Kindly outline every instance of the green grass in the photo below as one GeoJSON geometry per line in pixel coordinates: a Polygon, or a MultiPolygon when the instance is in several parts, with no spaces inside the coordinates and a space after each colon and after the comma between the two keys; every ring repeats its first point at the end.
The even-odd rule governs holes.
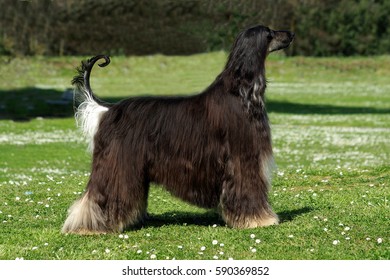
{"type": "MultiPolygon", "coordinates": [[[[75,128],[73,118],[40,118],[37,110],[7,111],[0,123],[0,259],[149,259],[153,255],[161,259],[390,259],[389,241],[390,217],[389,205],[390,159],[390,87],[388,83],[390,72],[390,56],[363,58],[314,58],[270,56],[267,66],[268,85],[267,104],[272,126],[276,166],[270,196],[272,204],[282,221],[278,226],[246,230],[230,229],[223,224],[217,213],[193,207],[172,197],[160,187],[153,186],[150,193],[148,210],[152,218],[143,227],[118,234],[87,236],[61,235],[60,230],[69,206],[79,197],[87,182],[91,159],[86,150],[85,141],[75,128]],[[28,121],[12,121],[21,115],[27,117],[28,121]]],[[[183,57],[150,56],[146,57],[113,57],[111,65],[104,69],[96,68],[92,76],[92,86],[100,97],[115,100],[131,95],[148,94],[191,94],[201,91],[214,79],[225,63],[226,53],[219,52],[183,57]]],[[[10,61],[3,57],[0,64],[0,111],[8,106],[26,106],[33,99],[43,116],[52,116],[46,106],[38,106],[53,94],[57,98],[68,86],[81,57],[55,58],[18,58],[10,61]]]]}

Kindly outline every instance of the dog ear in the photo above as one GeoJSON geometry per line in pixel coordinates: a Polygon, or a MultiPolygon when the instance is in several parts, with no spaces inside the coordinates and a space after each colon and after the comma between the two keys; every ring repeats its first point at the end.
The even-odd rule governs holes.
{"type": "Polygon", "coordinates": [[[269,29],[262,28],[262,25],[257,27],[251,28],[242,32],[238,35],[232,48],[228,62],[230,61],[235,62],[237,66],[241,61],[243,68],[241,72],[245,74],[249,73],[258,72],[258,67],[263,65],[266,56],[269,43],[267,38],[269,29]]]}

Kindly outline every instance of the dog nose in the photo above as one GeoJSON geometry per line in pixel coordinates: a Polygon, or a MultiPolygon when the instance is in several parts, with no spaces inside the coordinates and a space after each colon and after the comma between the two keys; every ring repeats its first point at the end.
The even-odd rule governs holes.
{"type": "Polygon", "coordinates": [[[290,36],[292,40],[295,36],[295,33],[294,32],[290,32],[290,36]]]}

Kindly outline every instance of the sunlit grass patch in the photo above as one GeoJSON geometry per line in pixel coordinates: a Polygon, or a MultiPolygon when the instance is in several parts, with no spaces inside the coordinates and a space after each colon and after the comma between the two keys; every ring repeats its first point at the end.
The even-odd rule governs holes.
{"type": "MultiPolygon", "coordinates": [[[[382,75],[389,73],[389,57],[336,59],[290,58],[270,57],[267,71],[270,82],[267,93],[267,106],[272,127],[274,151],[277,168],[273,175],[273,184],[270,194],[271,202],[281,221],[280,225],[264,228],[241,230],[226,227],[217,211],[197,208],[173,197],[160,186],[152,185],[149,197],[148,211],[150,217],[145,224],[122,233],[93,236],[62,235],[60,231],[70,205],[81,196],[88,180],[91,156],[86,152],[86,145],[72,118],[54,119],[35,118],[25,122],[0,120],[0,259],[140,259],[144,260],[191,259],[223,260],[234,259],[389,259],[389,191],[390,119],[388,86],[382,75]]],[[[215,77],[223,66],[226,53],[215,53],[183,57],[152,56],[148,57],[114,57],[110,66],[93,73],[93,86],[100,97],[116,99],[130,95],[147,94],[192,94],[205,88],[215,77]]],[[[2,78],[17,72],[25,73],[14,87],[26,87],[44,84],[55,89],[66,88],[81,58],[23,58],[13,62],[7,66],[0,65],[2,78]]],[[[12,87],[8,78],[1,86],[8,91],[12,87]]]]}

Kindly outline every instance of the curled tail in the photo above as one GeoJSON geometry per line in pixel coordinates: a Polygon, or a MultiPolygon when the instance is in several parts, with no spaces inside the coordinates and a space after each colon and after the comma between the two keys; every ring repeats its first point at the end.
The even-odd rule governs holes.
{"type": "Polygon", "coordinates": [[[101,67],[106,67],[110,62],[109,56],[103,55],[99,55],[81,63],[81,67],[77,69],[78,75],[73,78],[72,83],[75,87],[74,97],[76,109],[75,116],[77,124],[89,142],[88,148],[92,153],[94,145],[93,140],[99,126],[100,121],[104,113],[108,111],[108,107],[103,105],[103,102],[96,97],[93,92],[90,85],[90,75],[92,68],[97,61],[101,59],[106,61],[98,65],[101,67]]]}

